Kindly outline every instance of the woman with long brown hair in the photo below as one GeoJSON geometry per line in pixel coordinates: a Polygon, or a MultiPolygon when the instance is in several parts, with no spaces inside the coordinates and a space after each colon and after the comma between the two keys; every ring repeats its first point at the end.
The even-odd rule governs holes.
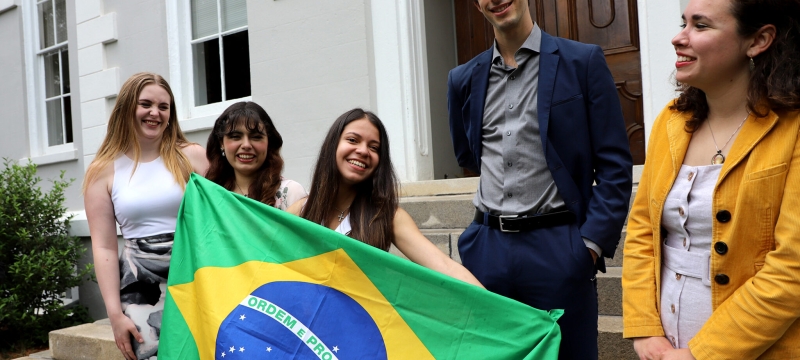
{"type": "Polygon", "coordinates": [[[467,270],[444,254],[424,237],[408,213],[398,206],[397,183],[389,152],[389,140],[382,122],[375,114],[361,109],[353,109],[340,116],[332,125],[322,145],[316,165],[308,198],[299,201],[291,206],[288,211],[319,224],[385,251],[393,244],[411,261],[466,282],[481,286],[477,279],[467,270]]]}
{"type": "Polygon", "coordinates": [[[633,339],[633,347],[641,359],[800,359],[800,193],[800,4],[800,0],[690,0],[682,17],[684,26],[672,40],[676,53],[676,78],[680,94],[655,120],[648,145],[647,159],[628,221],[622,272],[624,337],[633,339]]]}
{"type": "Polygon", "coordinates": [[[231,191],[259,201],[282,210],[307,195],[300,183],[281,177],[284,163],[280,153],[283,141],[271,119],[263,108],[254,102],[237,102],[226,109],[216,121],[207,143],[206,155],[210,163],[207,178],[231,191]]]}
{"type": "Polygon", "coordinates": [[[166,289],[166,282],[178,210],[189,175],[193,172],[204,174],[208,166],[202,146],[188,142],[180,130],[173,95],[168,83],[159,75],[151,73],[136,73],[123,84],[110,117],[106,136],[86,173],[83,189],[86,213],[89,224],[96,275],[113,331],[117,346],[127,360],[147,359],[156,354],[166,289]],[[125,240],[125,247],[118,258],[117,223],[125,240]]]}

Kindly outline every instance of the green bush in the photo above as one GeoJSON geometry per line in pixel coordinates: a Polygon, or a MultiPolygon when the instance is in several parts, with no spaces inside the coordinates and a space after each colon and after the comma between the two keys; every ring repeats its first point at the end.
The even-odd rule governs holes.
{"type": "Polygon", "coordinates": [[[65,180],[63,170],[58,180],[52,180],[52,189],[44,193],[39,186],[41,179],[36,174],[36,166],[32,164],[23,166],[12,160],[3,159],[4,168],[0,173],[0,349],[9,346],[33,346],[46,344],[48,331],[91,321],[86,309],[80,306],[65,308],[59,298],[68,290],[78,285],[84,280],[94,280],[91,264],[81,269],[77,268],[78,260],[85,250],[78,238],[69,236],[68,232],[69,218],[65,218],[64,191],[75,179],[65,180]]]}

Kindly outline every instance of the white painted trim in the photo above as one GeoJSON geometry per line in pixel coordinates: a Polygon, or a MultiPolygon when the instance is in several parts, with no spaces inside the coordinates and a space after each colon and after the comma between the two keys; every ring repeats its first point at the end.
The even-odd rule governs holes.
{"type": "Polygon", "coordinates": [[[427,58],[423,3],[415,0],[399,0],[395,2],[371,2],[373,50],[376,103],[376,111],[383,120],[391,139],[393,157],[399,180],[404,181],[433,180],[433,159],[430,152],[431,142],[430,113],[428,91],[427,58]]]}
{"type": "Polygon", "coordinates": [[[75,3],[75,15],[76,23],[80,24],[87,21],[101,16],[103,11],[102,6],[102,0],[76,0],[75,3]]]}
{"type": "MultiPolygon", "coordinates": [[[[69,228],[68,233],[70,236],[81,237],[90,237],[90,233],[88,224],[88,220],[84,209],[77,211],[71,211],[66,213],[64,219],[72,215],[72,219],[69,220],[69,228]]],[[[121,236],[121,232],[119,228],[119,225],[115,223],[117,236],[121,236]]]]}
{"type": "MultiPolygon", "coordinates": [[[[245,101],[252,101],[252,96],[235,99],[231,99],[217,103],[195,106],[194,82],[192,50],[191,45],[191,17],[188,0],[178,0],[166,2],[166,20],[169,67],[169,81],[175,99],[182,130],[187,132],[211,129],[216,119],[227,107],[236,102],[245,101]]],[[[249,26],[225,32],[226,34],[250,29],[249,26]]]]}
{"type": "Polygon", "coordinates": [[[78,50],[97,44],[106,44],[117,41],[118,36],[117,31],[116,13],[112,12],[76,25],[77,35],[76,37],[78,50]]]}
{"type": "Polygon", "coordinates": [[[40,155],[39,109],[37,108],[38,90],[41,86],[38,86],[37,63],[36,46],[38,42],[38,29],[37,22],[34,17],[35,11],[33,2],[28,1],[24,1],[21,6],[22,14],[23,40],[25,68],[26,88],[27,121],[28,120],[30,156],[36,156],[40,155]]]}
{"type": "Polygon", "coordinates": [[[0,0],[0,14],[2,14],[11,10],[19,6],[19,0],[0,0]]]}
{"type": "Polygon", "coordinates": [[[78,159],[77,151],[73,143],[69,143],[67,144],[59,145],[57,150],[52,150],[45,155],[34,156],[27,158],[20,159],[20,162],[30,162],[39,165],[53,164],[58,163],[76,160],[78,159]]]}
{"type": "MultiPolygon", "coordinates": [[[[29,135],[29,156],[33,158],[43,157],[48,160],[47,155],[54,154],[55,158],[59,158],[59,154],[64,152],[67,145],[72,146],[70,143],[53,146],[48,146],[46,137],[47,131],[44,86],[44,61],[39,49],[39,29],[36,9],[36,5],[31,1],[23,1],[20,7],[22,11],[23,46],[25,66],[26,94],[26,104],[29,135]]],[[[65,41],[59,49],[69,51],[65,41]]],[[[70,74],[71,82],[75,81],[73,74],[70,74]]],[[[71,92],[70,98],[76,94],[71,92]]]]}
{"type": "Polygon", "coordinates": [[[672,37],[678,33],[681,10],[679,1],[652,1],[638,0],[641,69],[642,73],[643,101],[645,136],[646,145],[655,119],[660,112],[676,95],[671,79],[676,57],[671,41],[672,37]]]}
{"type": "Polygon", "coordinates": [[[426,45],[423,3],[418,1],[397,1],[398,12],[401,63],[400,70],[403,81],[402,88],[405,102],[404,111],[404,119],[407,125],[412,128],[415,141],[415,148],[419,155],[429,155],[430,149],[430,114],[428,100],[427,50],[426,45]]]}

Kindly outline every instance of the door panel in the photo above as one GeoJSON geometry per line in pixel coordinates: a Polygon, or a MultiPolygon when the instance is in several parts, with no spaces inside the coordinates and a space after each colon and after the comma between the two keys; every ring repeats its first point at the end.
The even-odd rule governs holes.
{"type": "MultiPolygon", "coordinates": [[[[601,46],[615,82],[622,107],[634,164],[643,164],[645,159],[643,108],[637,10],[636,0],[529,0],[531,16],[543,30],[552,35],[601,46]]],[[[494,36],[492,27],[475,8],[471,1],[454,0],[458,58],[459,64],[463,64],[492,45],[494,36]]]]}

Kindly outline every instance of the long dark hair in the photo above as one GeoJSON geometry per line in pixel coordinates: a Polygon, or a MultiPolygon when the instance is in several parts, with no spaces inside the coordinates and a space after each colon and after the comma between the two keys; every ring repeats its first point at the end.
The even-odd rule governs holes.
{"type": "MultiPolygon", "coordinates": [[[[750,112],[760,117],[766,116],[769,111],[800,110],[800,35],[800,0],[731,0],[731,13],[738,23],[738,34],[742,37],[752,36],[764,25],[773,24],[776,29],[776,36],[771,46],[753,59],[755,66],[751,72],[747,96],[747,107],[750,112]]],[[[678,99],[670,108],[674,110],[693,112],[693,117],[687,121],[685,128],[689,132],[695,131],[707,117],[709,110],[705,94],[702,90],[678,82],[678,89],[681,93],[678,99]]]]}
{"type": "Polygon", "coordinates": [[[231,191],[235,188],[235,174],[232,167],[220,150],[224,136],[234,131],[238,125],[243,124],[249,133],[260,133],[267,136],[268,141],[266,158],[253,182],[248,190],[249,197],[260,201],[274,207],[276,200],[276,195],[280,185],[282,172],[284,163],[280,153],[283,142],[271,119],[263,108],[254,102],[237,102],[228,107],[218,118],[208,139],[206,150],[206,155],[210,163],[207,178],[231,191]]]}
{"type": "Polygon", "coordinates": [[[357,108],[345,113],[336,119],[326,136],[319,153],[313,176],[308,198],[300,216],[316,223],[322,223],[332,212],[332,205],[340,188],[342,179],[336,163],[336,151],[344,128],[351,122],[365,118],[378,129],[380,140],[378,164],[371,178],[355,185],[356,195],[350,207],[351,230],[350,237],[384,250],[388,250],[394,238],[393,221],[398,205],[398,187],[389,151],[389,140],[384,126],[379,118],[373,113],[357,108]]]}

